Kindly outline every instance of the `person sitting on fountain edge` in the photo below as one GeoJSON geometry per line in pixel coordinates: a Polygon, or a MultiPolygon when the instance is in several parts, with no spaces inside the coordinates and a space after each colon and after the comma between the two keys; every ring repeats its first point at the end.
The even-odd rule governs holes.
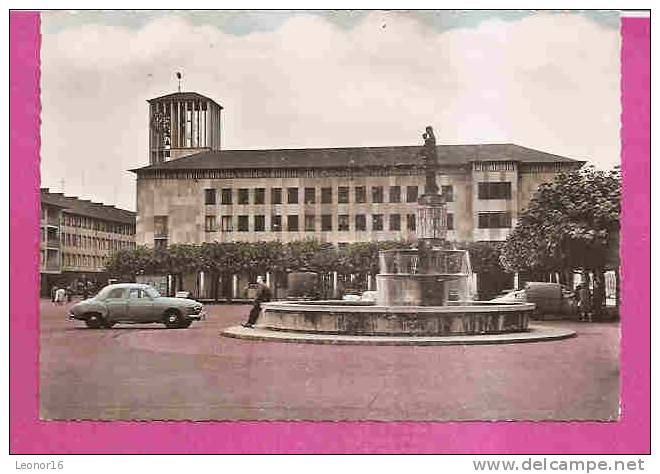
{"type": "Polygon", "coordinates": [[[249,314],[248,322],[242,324],[243,327],[250,328],[254,328],[254,325],[256,322],[260,313],[261,307],[261,303],[270,301],[272,297],[272,292],[269,286],[264,283],[262,278],[260,275],[257,279],[257,284],[258,286],[252,308],[249,314]]]}

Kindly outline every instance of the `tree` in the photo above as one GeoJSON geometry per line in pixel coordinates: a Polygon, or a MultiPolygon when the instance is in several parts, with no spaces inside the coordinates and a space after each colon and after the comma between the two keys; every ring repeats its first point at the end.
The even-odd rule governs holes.
{"type": "Polygon", "coordinates": [[[619,263],[611,262],[611,246],[618,241],[620,204],[620,170],[602,171],[589,167],[582,170],[559,174],[553,182],[541,186],[531,200],[527,209],[521,214],[518,224],[505,243],[503,250],[503,262],[506,268],[513,271],[580,269],[592,270],[619,263]]]}
{"type": "Polygon", "coordinates": [[[618,168],[611,171],[597,170],[591,166],[580,170],[557,175],[553,182],[541,185],[520,217],[517,225],[502,248],[502,262],[508,271],[524,271],[565,272],[574,270],[591,271],[598,279],[603,280],[603,271],[608,268],[618,269],[618,251],[621,176],[618,168]]]}
{"type": "Polygon", "coordinates": [[[364,275],[369,274],[376,275],[379,271],[379,252],[385,250],[412,248],[412,242],[400,240],[402,241],[383,241],[361,242],[351,243],[339,252],[336,268],[341,272],[345,274],[355,274],[364,275]]]}
{"type": "Polygon", "coordinates": [[[493,274],[502,273],[506,271],[502,263],[502,251],[503,243],[499,242],[480,241],[478,242],[471,242],[458,244],[457,247],[468,251],[470,256],[470,261],[473,272],[480,274],[493,274]]]}
{"type": "Polygon", "coordinates": [[[154,250],[143,246],[140,246],[134,249],[125,249],[119,250],[110,255],[106,263],[106,270],[110,276],[125,280],[134,280],[135,276],[146,271],[144,269],[153,266],[154,256],[154,250]]]}
{"type": "Polygon", "coordinates": [[[313,239],[300,240],[287,243],[284,251],[283,268],[289,271],[310,271],[320,273],[325,273],[336,270],[337,254],[333,244],[321,242],[313,239]]]}

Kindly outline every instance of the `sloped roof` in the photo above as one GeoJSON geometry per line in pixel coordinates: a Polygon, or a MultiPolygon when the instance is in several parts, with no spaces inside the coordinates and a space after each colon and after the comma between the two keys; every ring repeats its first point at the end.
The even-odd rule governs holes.
{"type": "Polygon", "coordinates": [[[207,100],[217,105],[222,109],[224,108],[212,99],[210,98],[195,92],[177,92],[168,94],[158,97],[146,100],[150,103],[155,102],[174,100],[207,100]]]}
{"type": "Polygon", "coordinates": [[[57,206],[64,209],[64,211],[72,214],[88,216],[108,221],[124,223],[135,223],[135,212],[117,208],[116,207],[94,202],[76,197],[70,196],[66,196],[61,193],[51,193],[48,188],[41,188],[40,193],[42,202],[49,205],[57,206]]]}
{"type": "MultiPolygon", "coordinates": [[[[207,151],[177,159],[132,170],[136,172],[152,170],[244,169],[257,168],[313,168],[374,167],[411,166],[421,164],[420,146],[394,146],[388,147],[323,148],[305,149],[231,150],[207,151]]],[[[481,144],[477,145],[441,145],[437,147],[439,164],[460,165],[475,161],[516,161],[530,163],[581,162],[573,159],[536,150],[513,144],[481,144]]]]}

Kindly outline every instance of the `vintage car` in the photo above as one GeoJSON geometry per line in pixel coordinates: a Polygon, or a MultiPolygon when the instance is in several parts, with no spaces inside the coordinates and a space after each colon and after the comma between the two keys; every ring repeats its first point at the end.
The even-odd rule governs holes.
{"type": "Polygon", "coordinates": [[[194,320],[205,319],[204,305],[194,300],[181,298],[162,297],[153,287],[145,284],[125,283],[106,286],[94,297],[80,302],[71,307],[69,318],[84,321],[89,328],[109,328],[118,323],[162,323],[169,328],[188,328],[194,320]]]}
{"type": "Polygon", "coordinates": [[[530,302],[536,304],[535,316],[539,317],[543,315],[562,318],[575,316],[577,311],[574,293],[559,283],[535,282],[527,282],[524,289],[518,290],[507,290],[504,295],[498,297],[490,301],[506,303],[509,302],[530,302]]]}

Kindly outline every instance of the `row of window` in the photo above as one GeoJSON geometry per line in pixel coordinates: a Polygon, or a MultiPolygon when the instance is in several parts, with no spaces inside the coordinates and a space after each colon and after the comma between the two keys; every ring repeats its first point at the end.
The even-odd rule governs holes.
{"type": "MultiPolygon", "coordinates": [[[[234,216],[221,216],[220,227],[218,229],[216,216],[208,214],[205,218],[205,231],[210,232],[231,232],[235,230],[239,232],[266,232],[266,220],[264,215],[252,215],[252,228],[250,228],[250,215],[239,215],[234,221],[234,216]],[[236,228],[233,227],[236,221],[236,228]]],[[[309,232],[317,232],[319,220],[315,214],[305,214],[301,223],[299,215],[272,215],[270,222],[270,231],[275,232],[285,231],[296,232],[302,230],[309,232]],[[286,224],[282,221],[286,216],[286,224]]],[[[337,216],[336,231],[367,231],[368,216],[364,214],[355,214],[352,219],[348,214],[341,214],[337,216]]],[[[388,218],[388,231],[402,231],[403,221],[405,217],[405,226],[408,231],[416,231],[416,214],[408,214],[404,216],[398,214],[390,214],[388,218]]],[[[385,214],[372,214],[370,218],[371,224],[369,230],[376,231],[385,231],[385,214]]],[[[320,215],[320,231],[333,231],[333,216],[329,214],[320,215]]],[[[448,221],[447,226],[448,230],[453,230],[453,214],[448,214],[448,221]]]]}
{"type": "MultiPolygon", "coordinates": [[[[266,215],[242,215],[236,216],[228,215],[220,217],[219,228],[217,216],[208,214],[205,218],[205,232],[248,232],[266,232],[266,215]],[[252,217],[252,228],[250,228],[250,217],[252,217]]],[[[284,216],[280,215],[272,215],[270,221],[270,232],[288,231],[295,232],[302,230],[312,232],[318,231],[318,221],[316,214],[304,214],[302,222],[298,214],[284,216]]],[[[479,212],[477,218],[477,227],[482,229],[512,228],[512,222],[511,213],[507,211],[497,211],[495,212],[479,212]]],[[[339,214],[337,218],[337,231],[367,231],[367,214],[355,214],[352,220],[349,214],[339,214]]],[[[154,216],[154,239],[168,239],[168,216],[154,216]]],[[[390,214],[388,220],[388,230],[393,231],[400,231],[403,226],[403,216],[399,214],[390,214]]],[[[370,230],[375,231],[385,231],[384,214],[372,214],[370,230]]],[[[320,231],[333,231],[333,214],[322,214],[320,218],[320,231]]],[[[405,225],[407,230],[416,231],[416,214],[405,214],[405,225]]],[[[447,230],[454,230],[454,217],[453,213],[447,213],[447,230]]]]}
{"type": "MultiPolygon", "coordinates": [[[[340,186],[335,190],[331,187],[323,187],[319,189],[312,187],[302,188],[302,204],[316,204],[318,198],[322,204],[334,204],[334,194],[336,193],[336,203],[367,203],[367,186],[353,186],[353,198],[351,202],[351,188],[347,186],[340,186]]],[[[236,191],[236,204],[245,205],[249,204],[262,205],[266,203],[266,188],[240,188],[236,190],[229,188],[222,188],[220,194],[220,204],[231,206],[234,202],[234,191],[236,191]]],[[[478,184],[478,199],[483,200],[511,200],[511,182],[483,182],[478,184]]],[[[270,188],[270,204],[282,204],[284,195],[288,204],[300,204],[300,188],[296,187],[270,188]]],[[[388,203],[402,203],[402,186],[390,186],[388,190],[388,203]]],[[[371,203],[385,203],[385,192],[383,186],[371,186],[371,203]]],[[[405,203],[416,203],[419,196],[419,186],[405,186],[405,203]]],[[[213,188],[206,188],[205,193],[205,205],[217,205],[217,190],[213,188]]],[[[442,186],[441,191],[447,202],[454,202],[453,185],[442,186]]]]}
{"type": "MultiPolygon", "coordinates": [[[[478,214],[478,229],[494,229],[511,228],[512,220],[510,212],[484,212],[478,214]]],[[[282,232],[285,228],[284,217],[286,217],[286,231],[297,232],[301,230],[300,215],[271,215],[270,232],[282,232]]],[[[266,232],[266,221],[264,215],[252,215],[253,226],[250,230],[250,215],[240,215],[236,217],[237,232],[266,232]]],[[[205,217],[205,231],[210,232],[234,232],[234,216],[221,216],[220,230],[217,226],[216,216],[210,215],[205,217]]],[[[156,226],[154,240],[155,248],[160,249],[166,248],[168,244],[167,216],[155,216],[156,226]]],[[[367,215],[358,214],[353,216],[353,231],[367,231],[367,215]]],[[[384,214],[371,214],[371,231],[384,231],[384,214]]],[[[389,231],[401,231],[403,223],[401,214],[389,214],[389,231]]],[[[304,215],[303,226],[304,231],[315,232],[317,228],[317,220],[315,215],[304,215]]],[[[337,231],[351,231],[350,224],[351,220],[349,215],[337,215],[337,231]]],[[[333,226],[332,214],[321,215],[321,231],[333,231],[333,226]]],[[[416,231],[416,214],[405,214],[405,221],[406,229],[410,231],[416,231]]],[[[447,230],[454,230],[454,217],[452,213],[447,213],[447,230]]]]}
{"type": "MultiPolygon", "coordinates": [[[[335,189],[331,187],[323,187],[319,189],[312,187],[302,188],[302,204],[316,204],[318,199],[321,204],[331,204],[335,202],[334,197],[336,193],[336,203],[367,203],[367,186],[354,186],[351,201],[351,188],[347,186],[340,186],[335,189]]],[[[236,194],[236,203],[243,205],[249,204],[262,205],[266,203],[266,188],[240,188],[235,190],[231,188],[222,188],[220,192],[220,204],[229,205],[234,204],[234,194],[236,194]]],[[[282,204],[284,195],[288,204],[300,204],[300,188],[296,187],[270,188],[270,204],[282,204]]],[[[402,203],[402,186],[390,186],[388,190],[388,203],[402,203]]],[[[385,191],[383,186],[371,186],[371,203],[385,203],[385,191]]],[[[419,195],[419,186],[405,186],[405,202],[416,203],[419,195]]],[[[213,188],[206,188],[205,193],[205,205],[217,205],[217,190],[213,188]]],[[[442,186],[442,192],[448,202],[453,202],[453,186],[442,186]]]]}
{"type": "Polygon", "coordinates": [[[84,228],[99,231],[127,235],[135,235],[135,224],[125,224],[105,221],[85,216],[64,214],[62,220],[63,225],[74,227],[84,228]]]}
{"type": "Polygon", "coordinates": [[[134,242],[123,241],[112,239],[108,239],[97,237],[74,234],[63,232],[62,235],[62,243],[66,246],[96,250],[114,251],[122,249],[132,248],[135,246],[134,242]]]}
{"type": "Polygon", "coordinates": [[[104,267],[105,263],[106,257],[96,256],[91,255],[71,254],[64,253],[62,257],[63,257],[63,266],[68,267],[91,268],[100,268],[104,267]]]}

